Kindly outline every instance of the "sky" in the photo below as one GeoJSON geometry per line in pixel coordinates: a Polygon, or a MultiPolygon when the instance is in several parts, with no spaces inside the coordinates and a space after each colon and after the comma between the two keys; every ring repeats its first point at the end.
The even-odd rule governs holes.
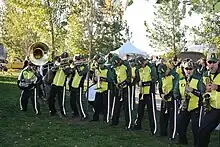
{"type": "MultiPolygon", "coordinates": [[[[153,5],[155,2],[155,0],[148,0],[150,1],[142,0],[132,0],[135,2],[130,6],[128,7],[125,13],[125,16],[124,16],[127,21],[133,36],[132,37],[131,42],[138,48],[148,53],[149,54],[155,54],[155,53],[154,49],[149,46],[149,42],[147,38],[146,39],[146,35],[144,23],[145,19],[146,21],[151,26],[154,18],[153,12],[155,11],[153,7],[153,5]]],[[[185,17],[187,18],[183,20],[183,24],[185,24],[189,26],[190,27],[199,25],[201,21],[201,16],[198,15],[193,13],[191,17],[185,17]]],[[[190,36],[187,36],[187,38],[190,38],[190,36]]]]}

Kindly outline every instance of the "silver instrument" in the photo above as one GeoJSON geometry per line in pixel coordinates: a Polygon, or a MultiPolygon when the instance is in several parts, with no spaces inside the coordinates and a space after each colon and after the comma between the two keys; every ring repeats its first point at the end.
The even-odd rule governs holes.
{"type": "Polygon", "coordinates": [[[40,66],[46,64],[48,61],[48,57],[49,59],[48,54],[49,48],[46,44],[41,42],[37,42],[37,43],[32,44],[29,49],[29,51],[30,61],[34,64],[40,66]]]}
{"type": "MultiPolygon", "coordinates": [[[[189,92],[185,90],[184,97],[182,101],[181,99],[181,104],[179,109],[182,111],[183,111],[187,110],[189,103],[190,97],[191,97],[189,92]]],[[[186,83],[186,87],[189,87],[190,81],[189,82],[190,78],[190,77],[191,76],[187,77],[186,83]]]]}
{"type": "MultiPolygon", "coordinates": [[[[202,101],[204,108],[204,112],[206,113],[210,111],[211,109],[210,103],[211,93],[206,91],[202,96],[203,98],[203,103],[202,101]]],[[[213,82],[211,78],[210,71],[208,71],[208,77],[206,77],[205,81],[205,85],[211,84],[213,82]]]]}

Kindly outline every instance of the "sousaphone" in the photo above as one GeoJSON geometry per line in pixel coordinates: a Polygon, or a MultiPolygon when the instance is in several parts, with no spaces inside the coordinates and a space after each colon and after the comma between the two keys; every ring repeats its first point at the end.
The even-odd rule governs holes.
{"type": "Polygon", "coordinates": [[[30,56],[29,58],[32,63],[39,66],[46,64],[48,61],[48,54],[49,48],[45,43],[41,42],[37,42],[33,44],[32,44],[29,49],[29,56],[30,56]]]}

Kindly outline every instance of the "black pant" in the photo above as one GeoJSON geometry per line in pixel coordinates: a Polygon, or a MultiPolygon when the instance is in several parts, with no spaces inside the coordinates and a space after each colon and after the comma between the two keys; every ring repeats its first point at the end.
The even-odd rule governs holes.
{"type": "Polygon", "coordinates": [[[155,98],[150,94],[145,94],[143,95],[143,99],[141,99],[141,95],[142,96],[140,93],[139,98],[138,113],[137,122],[136,120],[136,125],[138,128],[142,128],[142,122],[144,115],[145,106],[147,103],[147,109],[148,115],[149,125],[151,132],[154,135],[155,134],[157,129],[156,126],[157,128],[156,115],[156,109],[155,98]]]}
{"type": "Polygon", "coordinates": [[[128,87],[124,88],[120,90],[117,90],[115,94],[117,95],[114,97],[113,104],[113,110],[114,108],[113,112],[112,123],[113,125],[117,125],[119,124],[119,120],[121,107],[123,104],[125,119],[126,123],[125,126],[129,129],[131,126],[131,114],[130,99],[128,99],[128,87]]]}
{"type": "Polygon", "coordinates": [[[62,115],[66,115],[65,106],[64,108],[65,100],[65,87],[61,86],[52,85],[50,91],[48,102],[49,106],[49,108],[51,115],[53,115],[57,112],[55,106],[55,99],[56,95],[57,95],[59,107],[60,107],[60,111],[62,115]]]}
{"type": "Polygon", "coordinates": [[[72,114],[77,116],[78,114],[79,116],[78,108],[77,110],[78,107],[76,102],[78,98],[80,93],[80,89],[78,88],[76,88],[70,87],[70,105],[72,110],[72,114]]]}
{"type": "Polygon", "coordinates": [[[72,111],[73,114],[76,115],[80,115],[81,117],[82,118],[86,118],[86,114],[84,109],[83,100],[83,89],[82,87],[76,88],[70,87],[70,103],[72,111]]]}
{"type": "Polygon", "coordinates": [[[133,125],[136,119],[136,110],[137,108],[135,102],[135,91],[136,87],[134,84],[133,86],[129,86],[130,90],[130,94],[131,106],[131,110],[132,114],[131,112],[132,116],[131,114],[132,118],[132,123],[133,125]]]}
{"type": "Polygon", "coordinates": [[[112,119],[114,111],[113,108],[114,108],[113,104],[115,104],[114,100],[115,102],[115,98],[117,95],[117,91],[115,86],[113,86],[111,90],[110,88],[110,118],[112,119]]]}
{"type": "Polygon", "coordinates": [[[133,86],[129,86],[130,90],[131,106],[132,110],[136,109],[135,108],[135,91],[136,87],[134,84],[133,86]]]}
{"type": "Polygon", "coordinates": [[[200,110],[199,108],[195,109],[191,111],[190,112],[186,110],[182,111],[180,111],[179,115],[178,113],[177,122],[177,132],[179,136],[178,137],[178,142],[181,144],[188,144],[187,138],[186,134],[188,125],[190,121],[191,118],[191,123],[192,129],[194,140],[194,145],[196,145],[197,139],[197,134],[199,126],[199,120],[200,110]]]}
{"type": "Polygon", "coordinates": [[[220,122],[220,109],[216,109],[212,108],[212,110],[210,112],[206,113],[202,120],[201,126],[200,127],[198,131],[198,136],[197,134],[198,138],[197,145],[195,146],[200,147],[208,147],[208,145],[210,141],[211,132],[217,127],[220,122]]]}
{"type": "Polygon", "coordinates": [[[93,120],[99,120],[99,115],[102,110],[103,114],[103,121],[106,121],[107,123],[107,117],[108,101],[108,91],[105,91],[101,93],[97,92],[96,93],[94,105],[95,112],[93,116],[93,120]]]}
{"type": "Polygon", "coordinates": [[[176,122],[177,112],[176,108],[177,110],[177,105],[176,100],[171,100],[173,101],[167,101],[169,102],[162,101],[161,103],[160,120],[160,136],[167,136],[168,134],[169,139],[173,139],[175,138],[176,130],[176,122]]]}
{"type": "Polygon", "coordinates": [[[36,87],[35,89],[29,90],[22,90],[20,100],[20,106],[22,111],[27,111],[28,100],[31,96],[31,100],[33,108],[35,113],[38,114],[40,113],[40,105],[37,98],[37,94],[36,87]]]}

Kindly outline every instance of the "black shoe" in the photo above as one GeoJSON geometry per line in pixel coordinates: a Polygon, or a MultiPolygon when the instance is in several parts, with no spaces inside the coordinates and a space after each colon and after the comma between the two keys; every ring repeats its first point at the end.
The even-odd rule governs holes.
{"type": "Polygon", "coordinates": [[[129,128],[127,126],[123,129],[127,131],[131,130],[133,129],[129,128]]]}
{"type": "Polygon", "coordinates": [[[82,117],[81,120],[82,121],[88,120],[88,119],[87,115],[86,117],[82,117]]]}
{"type": "Polygon", "coordinates": [[[136,125],[131,129],[134,130],[141,130],[143,128],[140,126],[136,125]]]}
{"type": "Polygon", "coordinates": [[[42,114],[40,113],[42,112],[38,112],[34,114],[39,115],[42,114]]]}
{"type": "Polygon", "coordinates": [[[56,116],[57,113],[55,112],[51,112],[50,110],[49,115],[50,116],[56,116]]]}
{"type": "Polygon", "coordinates": [[[98,122],[100,120],[96,119],[93,119],[88,122],[98,122]]]}
{"type": "Polygon", "coordinates": [[[106,120],[103,120],[103,124],[108,124],[106,120]]]}
{"type": "Polygon", "coordinates": [[[177,140],[176,140],[172,138],[168,138],[168,143],[171,144],[178,144],[177,140]]]}
{"type": "Polygon", "coordinates": [[[72,118],[78,118],[79,116],[79,114],[72,113],[72,118]]]}
{"type": "Polygon", "coordinates": [[[22,112],[27,112],[27,109],[21,109],[22,112]]]}

